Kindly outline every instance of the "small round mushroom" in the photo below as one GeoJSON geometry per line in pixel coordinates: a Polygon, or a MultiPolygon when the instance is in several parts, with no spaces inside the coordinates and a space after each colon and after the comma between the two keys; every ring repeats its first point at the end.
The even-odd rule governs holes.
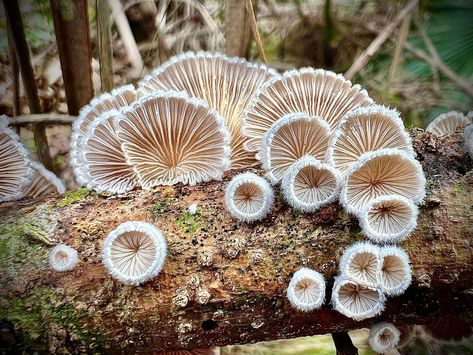
{"type": "Polygon", "coordinates": [[[370,328],[369,337],[368,341],[371,347],[375,352],[380,353],[384,353],[395,348],[398,344],[400,339],[400,331],[391,323],[383,322],[375,324],[370,328]]]}
{"type": "Polygon", "coordinates": [[[242,168],[257,164],[254,155],[242,149],[245,138],[241,133],[242,113],[256,90],[265,82],[279,75],[273,70],[261,64],[250,63],[240,58],[230,58],[218,53],[198,52],[188,52],[174,57],[159,67],[139,83],[140,91],[145,94],[169,90],[186,92],[189,96],[205,100],[211,108],[217,111],[225,120],[232,137],[231,146],[232,151],[231,162],[231,168],[242,168]]]}
{"type": "Polygon", "coordinates": [[[327,151],[327,162],[333,165],[344,174],[351,165],[355,163],[362,154],[367,152],[385,148],[396,148],[404,151],[414,157],[414,152],[412,146],[411,138],[405,130],[403,122],[398,111],[393,109],[389,109],[380,105],[374,105],[367,107],[361,107],[346,114],[340,122],[338,127],[330,138],[329,147],[327,151]]]}
{"type": "Polygon", "coordinates": [[[329,124],[332,130],[336,127],[341,118],[348,112],[359,106],[369,106],[373,101],[365,90],[345,79],[342,75],[320,69],[302,68],[303,69],[288,71],[279,78],[274,78],[261,86],[253,97],[243,115],[243,125],[242,132],[248,138],[244,145],[245,149],[250,152],[258,152],[261,147],[263,135],[275,121],[290,113],[305,112],[310,116],[316,116],[321,118],[329,124]]]}
{"type": "Polygon", "coordinates": [[[51,249],[49,256],[49,263],[52,269],[56,271],[61,272],[72,270],[77,265],[78,261],[78,255],[77,251],[73,248],[69,246],[64,244],[60,244],[51,249]]]}
{"type": "Polygon", "coordinates": [[[398,242],[408,237],[410,233],[414,230],[417,224],[418,208],[408,199],[399,195],[383,195],[369,201],[359,217],[360,225],[364,234],[372,241],[380,244],[398,242]]]}
{"type": "Polygon", "coordinates": [[[287,296],[292,306],[296,309],[306,312],[318,309],[324,303],[325,295],[325,278],[318,272],[308,268],[302,268],[295,272],[287,288],[287,296]]]}
{"type": "Polygon", "coordinates": [[[21,142],[17,134],[8,127],[8,117],[4,115],[0,117],[0,202],[20,199],[24,196],[23,192],[30,182],[34,174],[28,153],[21,142]]]}
{"type": "Polygon", "coordinates": [[[159,185],[173,185],[180,183],[193,185],[198,183],[221,178],[224,171],[228,169],[230,156],[230,134],[226,128],[224,119],[214,110],[210,109],[204,101],[188,97],[185,93],[171,92],[158,92],[143,97],[128,107],[122,110],[117,120],[119,138],[122,142],[122,147],[128,163],[133,166],[141,186],[146,190],[159,185]]]}
{"type": "Polygon", "coordinates": [[[103,253],[103,261],[105,266],[113,277],[126,284],[134,285],[138,285],[145,282],[158,275],[163,267],[167,251],[166,240],[158,229],[151,224],[139,221],[130,221],[122,224],[110,233],[104,242],[103,253]]]}
{"type": "Polygon", "coordinates": [[[56,193],[63,194],[65,191],[65,187],[63,183],[55,174],[48,170],[41,164],[37,162],[30,161],[30,167],[34,170],[34,174],[32,178],[30,183],[23,189],[23,195],[26,197],[34,197],[45,196],[51,193],[56,193]]]}
{"type": "Polygon", "coordinates": [[[464,127],[471,123],[469,118],[461,113],[456,111],[449,111],[451,112],[444,113],[438,116],[427,126],[426,131],[431,133],[439,137],[449,135],[455,133],[459,129],[464,127]]]}
{"type": "Polygon", "coordinates": [[[368,152],[361,155],[357,162],[352,165],[347,172],[340,196],[340,201],[347,212],[357,215],[364,209],[370,200],[382,195],[399,195],[412,200],[416,204],[420,203],[425,195],[425,177],[420,163],[410,155],[403,151],[397,149],[387,148],[372,152],[368,152]]]}
{"type": "Polygon", "coordinates": [[[286,200],[291,206],[303,212],[310,213],[329,203],[333,202],[338,196],[341,185],[341,179],[339,173],[330,165],[322,163],[311,156],[304,156],[292,164],[287,171],[283,179],[282,186],[283,193],[286,200]]]}
{"type": "Polygon", "coordinates": [[[273,206],[274,198],[274,193],[269,183],[263,178],[252,173],[247,172],[234,176],[226,188],[225,199],[225,203],[228,210],[233,217],[238,220],[249,223],[263,219],[269,212],[273,206]]]}
{"type": "Polygon", "coordinates": [[[380,287],[385,294],[393,296],[402,294],[410,285],[412,278],[412,271],[409,262],[409,258],[405,251],[396,246],[381,247],[380,254],[381,258],[379,279],[380,281],[380,287]]]}
{"type": "Polygon", "coordinates": [[[118,110],[110,110],[98,116],[89,126],[87,133],[84,138],[84,146],[82,152],[82,158],[83,164],[80,170],[82,174],[88,182],[87,187],[95,190],[98,192],[123,193],[129,191],[138,186],[137,176],[132,166],[127,163],[125,156],[121,148],[121,142],[118,137],[116,119],[119,115],[118,110]]]}
{"type": "Polygon", "coordinates": [[[372,287],[361,285],[347,278],[336,276],[332,292],[332,304],[335,310],[344,315],[357,321],[378,316],[384,309],[385,297],[379,288],[372,287]]]}
{"type": "Polygon", "coordinates": [[[367,285],[371,287],[378,287],[378,283],[380,272],[380,263],[381,263],[379,247],[375,245],[365,242],[358,242],[347,248],[341,257],[339,267],[341,275],[363,285],[367,285]]]}
{"type": "Polygon", "coordinates": [[[274,184],[279,183],[290,166],[294,162],[305,155],[309,155],[313,156],[317,159],[323,161],[327,150],[330,133],[330,127],[327,122],[317,117],[311,117],[304,113],[289,114],[274,122],[264,135],[260,152],[259,157],[266,172],[266,177],[274,184]]]}

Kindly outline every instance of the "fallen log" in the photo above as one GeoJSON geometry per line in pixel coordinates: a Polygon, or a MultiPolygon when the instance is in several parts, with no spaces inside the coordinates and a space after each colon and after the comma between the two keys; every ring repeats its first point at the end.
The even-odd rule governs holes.
{"type": "Polygon", "coordinates": [[[289,208],[278,193],[272,214],[262,222],[248,225],[233,221],[223,206],[224,187],[235,172],[230,172],[223,180],[192,186],[163,187],[148,191],[137,190],[120,196],[103,196],[84,189],[43,200],[25,200],[0,205],[0,311],[1,345],[18,351],[83,352],[103,351],[117,353],[130,351],[148,353],[156,350],[194,348],[330,333],[342,333],[354,328],[367,327],[383,318],[396,324],[423,324],[446,315],[456,315],[470,322],[473,318],[473,223],[471,215],[473,200],[473,162],[464,151],[462,134],[440,139],[420,130],[413,130],[414,145],[427,177],[427,196],[419,214],[417,230],[402,245],[410,256],[413,269],[413,282],[404,295],[388,299],[385,312],[377,318],[356,322],[334,311],[328,302],[318,311],[303,314],[292,309],[284,293],[293,272],[303,266],[308,266],[324,274],[328,282],[326,300],[330,299],[333,278],[337,273],[339,259],[345,248],[354,242],[363,239],[356,219],[346,214],[336,202],[313,214],[303,215],[289,208]],[[168,254],[163,270],[158,277],[139,287],[125,286],[109,276],[101,262],[102,243],[107,234],[123,222],[131,220],[149,221],[161,229],[168,242],[168,254]],[[49,246],[61,242],[78,249],[80,262],[74,270],[64,273],[53,272],[46,263],[49,246]],[[187,209],[193,202],[198,204],[197,215],[188,214],[187,209]]]}

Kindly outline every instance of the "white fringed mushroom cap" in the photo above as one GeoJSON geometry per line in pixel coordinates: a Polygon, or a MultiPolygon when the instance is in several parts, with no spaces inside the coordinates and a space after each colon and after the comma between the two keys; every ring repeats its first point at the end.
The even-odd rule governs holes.
{"type": "Polygon", "coordinates": [[[431,133],[439,137],[449,135],[455,133],[459,129],[464,127],[471,123],[469,118],[461,113],[456,111],[449,111],[451,112],[444,113],[438,116],[427,126],[426,131],[431,133]]]}
{"type": "Polygon", "coordinates": [[[381,260],[379,247],[367,242],[359,242],[352,245],[345,250],[340,260],[339,269],[342,276],[352,280],[356,283],[373,287],[378,287],[381,264],[381,260]]]}
{"type": "Polygon", "coordinates": [[[163,267],[167,252],[167,245],[165,239],[159,230],[151,224],[139,221],[130,221],[122,224],[110,233],[104,242],[103,251],[103,263],[113,277],[126,284],[133,285],[138,285],[155,277],[159,274],[163,267]]]}
{"type": "Polygon", "coordinates": [[[413,157],[415,156],[412,146],[412,142],[409,135],[405,130],[403,122],[398,111],[394,109],[390,109],[380,105],[374,105],[367,107],[360,107],[347,113],[343,118],[331,136],[326,158],[327,162],[333,165],[344,174],[348,169],[362,154],[367,152],[385,148],[396,148],[404,151],[413,157]]]}
{"type": "Polygon", "coordinates": [[[340,202],[347,212],[357,215],[364,209],[370,200],[382,195],[386,195],[397,194],[412,200],[416,204],[420,203],[423,199],[425,195],[425,186],[426,180],[420,163],[405,151],[389,148],[374,151],[362,154],[356,163],[351,166],[346,174],[340,196],[340,202]]]}
{"type": "Polygon", "coordinates": [[[310,116],[316,116],[321,118],[329,124],[332,130],[336,127],[341,118],[348,112],[359,106],[369,106],[373,101],[359,85],[353,85],[341,75],[326,70],[309,68],[302,69],[285,72],[282,77],[272,79],[261,86],[253,97],[251,102],[246,109],[243,115],[243,125],[242,132],[248,138],[244,145],[246,151],[256,152],[260,149],[264,133],[268,130],[272,123],[290,113],[305,112],[310,116]]]}
{"type": "Polygon", "coordinates": [[[296,309],[307,312],[320,308],[324,302],[325,296],[325,280],[322,274],[309,268],[302,268],[295,272],[287,288],[287,296],[292,306],[296,309]]]}
{"type": "Polygon", "coordinates": [[[381,247],[380,253],[381,257],[380,281],[379,283],[382,290],[385,293],[392,296],[402,294],[410,285],[412,278],[412,271],[409,262],[409,258],[405,251],[396,246],[387,246],[385,247],[381,247]]]}
{"type": "Polygon", "coordinates": [[[23,190],[27,187],[34,175],[34,171],[31,166],[31,162],[27,151],[21,142],[19,136],[12,130],[8,126],[8,117],[3,114],[0,118],[0,202],[16,200],[23,198],[23,190]]]}
{"type": "Polygon", "coordinates": [[[88,182],[87,187],[98,192],[123,193],[129,191],[138,186],[137,176],[132,166],[126,162],[126,158],[121,148],[121,142],[118,137],[116,119],[119,115],[119,111],[115,110],[110,110],[97,117],[90,125],[84,139],[84,146],[82,152],[82,162],[83,160],[82,172],[88,182]]]}
{"type": "Polygon", "coordinates": [[[471,159],[473,159],[473,124],[469,124],[465,129],[464,134],[464,144],[467,151],[471,159]]]}
{"type": "Polygon", "coordinates": [[[252,173],[247,172],[234,176],[226,188],[225,197],[225,204],[232,217],[243,222],[249,223],[263,219],[269,212],[273,206],[274,198],[274,193],[269,183],[263,178],[252,173]]]}
{"type": "Polygon", "coordinates": [[[266,81],[279,76],[277,72],[261,64],[251,63],[241,58],[227,57],[219,53],[197,52],[188,52],[174,57],[159,67],[139,83],[140,90],[143,94],[169,90],[186,92],[189,96],[205,100],[211,108],[217,111],[225,120],[232,137],[231,145],[232,151],[231,168],[241,168],[255,165],[256,161],[253,153],[246,152],[243,148],[243,144],[246,139],[241,133],[242,117],[243,111],[249,103],[256,90],[266,81]]]}
{"type": "Polygon", "coordinates": [[[137,174],[140,185],[146,190],[158,185],[173,185],[180,183],[193,185],[198,183],[221,178],[224,171],[228,169],[231,154],[230,143],[230,134],[226,128],[224,119],[214,110],[210,109],[205,101],[188,97],[186,93],[168,92],[157,92],[140,98],[133,104],[122,110],[117,120],[118,136],[122,143],[122,149],[126,157],[127,163],[131,165],[137,174]]]}
{"type": "Polygon", "coordinates": [[[304,156],[292,164],[287,171],[284,177],[281,185],[285,199],[292,207],[304,212],[311,213],[323,206],[336,200],[338,196],[341,186],[341,179],[340,175],[336,169],[329,165],[321,162],[311,156],[304,156]]]}
{"type": "Polygon", "coordinates": [[[56,193],[63,194],[65,191],[65,187],[63,183],[55,174],[48,170],[40,163],[34,161],[30,161],[30,165],[34,171],[34,174],[29,184],[24,188],[23,193],[24,197],[34,197],[45,196],[51,193],[56,193]]]}
{"type": "Polygon", "coordinates": [[[78,255],[77,251],[73,248],[67,245],[62,244],[56,246],[52,248],[49,254],[49,263],[51,268],[56,271],[61,272],[72,270],[76,266],[78,262],[78,255]]]}
{"type": "Polygon", "coordinates": [[[386,351],[394,349],[398,345],[400,338],[400,332],[393,324],[385,322],[382,322],[375,324],[370,328],[369,337],[369,343],[371,347],[375,352],[380,353],[385,353],[386,351]]]}
{"type": "Polygon", "coordinates": [[[294,162],[305,155],[311,155],[321,161],[324,161],[330,135],[330,127],[327,122],[317,117],[311,117],[304,113],[293,113],[287,115],[273,123],[263,137],[261,149],[259,155],[262,165],[266,172],[266,177],[274,184],[279,183],[289,167],[294,162]]]}
{"type": "Polygon", "coordinates": [[[105,93],[96,98],[92,99],[90,103],[81,109],[79,115],[72,125],[71,146],[71,165],[74,171],[78,183],[85,186],[88,182],[88,177],[83,170],[83,155],[82,151],[84,146],[84,140],[87,134],[88,129],[94,120],[103,113],[115,109],[117,110],[130,104],[136,100],[137,96],[134,86],[130,84],[116,88],[109,93],[105,93]]]}
{"type": "Polygon", "coordinates": [[[383,195],[369,201],[359,216],[360,225],[364,234],[372,241],[378,243],[395,243],[406,239],[415,228],[417,224],[418,208],[412,201],[399,195],[383,195]]]}
{"type": "Polygon", "coordinates": [[[372,287],[356,284],[358,283],[343,277],[339,276],[336,277],[332,291],[332,304],[335,310],[344,315],[352,319],[359,321],[365,319],[374,317],[382,313],[384,309],[385,297],[379,288],[372,287]]]}

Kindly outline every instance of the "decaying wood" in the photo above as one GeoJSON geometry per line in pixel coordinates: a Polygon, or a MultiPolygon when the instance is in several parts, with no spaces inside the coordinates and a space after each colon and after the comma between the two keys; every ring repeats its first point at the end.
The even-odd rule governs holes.
{"type": "Polygon", "coordinates": [[[10,124],[14,126],[20,126],[30,124],[40,123],[47,124],[72,124],[77,117],[78,116],[65,115],[67,114],[46,113],[48,114],[36,114],[26,115],[15,117],[9,119],[10,124]]]}
{"type": "Polygon", "coordinates": [[[163,187],[148,191],[137,190],[121,196],[99,196],[86,190],[71,192],[65,196],[33,201],[27,200],[0,205],[0,319],[4,319],[5,334],[14,349],[60,352],[67,351],[150,352],[162,349],[192,348],[330,333],[342,333],[355,328],[367,327],[381,319],[400,325],[426,322],[447,315],[457,315],[469,321],[473,320],[473,224],[471,213],[473,198],[473,163],[464,150],[462,134],[440,139],[420,130],[414,130],[414,146],[427,178],[427,196],[421,208],[416,231],[402,245],[410,257],[413,269],[413,282],[404,295],[388,299],[384,313],[380,317],[357,322],[334,311],[328,302],[341,255],[347,246],[363,238],[356,220],[345,213],[336,202],[313,214],[303,215],[285,205],[279,192],[272,214],[262,222],[248,225],[233,220],[225,210],[223,202],[224,188],[235,172],[229,172],[223,180],[192,186],[163,187]],[[168,242],[168,254],[163,271],[158,277],[139,287],[125,286],[110,277],[101,263],[102,243],[107,234],[121,223],[130,220],[149,221],[161,229],[168,242]],[[307,313],[297,312],[290,305],[285,295],[287,285],[293,273],[304,265],[324,274],[327,281],[326,304],[319,310],[307,313]],[[67,243],[78,250],[81,262],[72,272],[54,273],[47,266],[48,243],[67,243]],[[199,204],[196,216],[186,212],[191,203],[199,204]]]}

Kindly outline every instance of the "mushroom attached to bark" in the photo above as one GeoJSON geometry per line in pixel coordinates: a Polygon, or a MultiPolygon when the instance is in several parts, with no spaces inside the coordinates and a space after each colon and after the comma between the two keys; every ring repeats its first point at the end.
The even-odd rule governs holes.
{"type": "Polygon", "coordinates": [[[340,201],[346,211],[357,215],[366,208],[369,201],[382,195],[391,195],[396,194],[412,200],[416,204],[420,203],[425,195],[425,177],[420,163],[410,155],[403,151],[396,149],[388,148],[362,154],[356,163],[351,166],[347,172],[340,196],[340,201]]]}
{"type": "Polygon", "coordinates": [[[232,150],[231,163],[231,168],[241,168],[256,164],[254,154],[246,152],[243,148],[245,137],[241,134],[242,116],[243,111],[260,85],[273,78],[280,76],[274,71],[261,64],[250,63],[243,59],[237,58],[229,58],[221,54],[202,52],[195,53],[188,52],[172,58],[154,71],[151,75],[146,77],[139,83],[140,91],[145,94],[165,90],[182,91],[195,98],[203,99],[224,118],[232,137],[231,146],[232,150]]]}
{"type": "Polygon", "coordinates": [[[382,247],[380,253],[381,257],[380,281],[380,286],[383,292],[389,295],[401,295],[409,286],[412,279],[412,272],[409,263],[409,258],[405,251],[398,247],[394,246],[390,246],[388,247],[382,247]]]}
{"type": "Polygon", "coordinates": [[[72,270],[76,266],[78,262],[78,255],[77,251],[73,248],[67,245],[62,244],[56,246],[50,251],[49,256],[49,263],[52,269],[56,271],[61,272],[72,270]]]}
{"type": "Polygon", "coordinates": [[[326,121],[316,117],[311,117],[304,113],[294,113],[287,115],[273,123],[266,133],[264,134],[261,149],[259,155],[263,167],[267,173],[266,176],[273,184],[280,182],[291,164],[305,155],[310,155],[323,162],[328,147],[328,143],[330,135],[330,127],[326,121]]]}
{"type": "Polygon", "coordinates": [[[325,278],[318,272],[308,268],[302,268],[295,272],[287,288],[287,296],[292,306],[301,311],[311,311],[320,308],[324,302],[325,296],[325,278]]]}
{"type": "Polygon", "coordinates": [[[385,297],[379,288],[361,285],[345,277],[338,276],[336,277],[332,291],[332,304],[335,310],[348,317],[358,321],[365,319],[374,317],[380,314],[384,309],[385,297]]]}
{"type": "Polygon", "coordinates": [[[380,272],[380,267],[381,263],[379,246],[364,242],[359,242],[347,248],[341,257],[339,267],[341,275],[354,281],[354,282],[372,287],[378,287],[380,272]]]}
{"type": "Polygon", "coordinates": [[[283,179],[282,186],[283,193],[286,200],[292,207],[304,212],[311,213],[323,206],[334,201],[338,196],[341,185],[341,179],[339,174],[336,169],[329,165],[321,162],[311,156],[304,156],[293,163],[288,169],[283,179]]]}
{"type": "Polygon", "coordinates": [[[375,352],[380,353],[384,353],[395,348],[398,344],[400,339],[400,331],[393,324],[385,322],[381,322],[376,324],[375,324],[370,328],[369,337],[369,343],[371,347],[375,352]]]}
{"type": "Polygon", "coordinates": [[[96,118],[105,112],[116,109],[117,110],[130,104],[136,100],[137,96],[133,85],[126,85],[115,89],[109,93],[105,93],[96,98],[92,99],[90,103],[82,108],[72,127],[71,146],[71,164],[74,170],[77,182],[83,185],[88,184],[88,176],[84,175],[83,168],[84,164],[83,157],[83,149],[85,145],[84,141],[90,126],[96,118]]]}
{"type": "Polygon", "coordinates": [[[226,189],[225,196],[225,203],[228,210],[233,217],[238,220],[249,223],[263,219],[269,212],[273,206],[274,198],[274,193],[269,183],[264,178],[248,172],[237,175],[231,180],[226,189]]]}
{"type": "Polygon", "coordinates": [[[226,128],[224,119],[214,110],[210,109],[204,101],[188,97],[185,93],[169,92],[158,92],[143,97],[128,107],[122,110],[117,122],[119,138],[122,142],[122,147],[128,163],[133,166],[142,187],[148,189],[158,185],[173,185],[179,183],[194,185],[198,183],[221,178],[224,171],[229,167],[230,149],[230,134],[226,128]]]}
{"type": "Polygon", "coordinates": [[[345,114],[359,106],[368,106],[373,102],[365,90],[358,85],[353,85],[341,75],[320,69],[304,68],[285,72],[281,78],[275,78],[261,86],[246,109],[243,116],[243,134],[248,138],[243,147],[250,152],[256,152],[260,150],[264,134],[275,121],[290,113],[305,112],[310,116],[318,116],[327,122],[333,130],[345,114]]]}
{"type": "Polygon", "coordinates": [[[417,222],[418,209],[411,200],[399,195],[383,195],[369,201],[365,208],[360,214],[359,219],[362,230],[365,235],[374,242],[381,243],[394,243],[403,240],[408,237],[411,232],[415,229],[417,222]]]}
{"type": "Polygon", "coordinates": [[[398,111],[379,105],[373,105],[369,107],[361,107],[346,114],[339,124],[338,128],[334,132],[330,139],[329,146],[327,153],[327,161],[333,165],[344,174],[351,165],[355,163],[362,154],[367,152],[385,148],[396,148],[404,151],[410,155],[414,156],[411,139],[405,130],[403,122],[398,111]]]}
{"type": "Polygon", "coordinates": [[[464,127],[471,123],[469,118],[461,113],[456,111],[449,111],[451,112],[444,113],[438,116],[427,126],[426,131],[431,133],[439,137],[449,135],[455,133],[459,129],[464,127]]]}
{"type": "Polygon", "coordinates": [[[103,261],[105,266],[113,277],[126,284],[134,285],[138,285],[151,279],[158,275],[163,267],[167,251],[166,240],[158,229],[151,224],[139,221],[124,222],[117,228],[111,232],[105,240],[103,250],[103,261]]]}
{"type": "Polygon", "coordinates": [[[116,119],[119,115],[118,110],[110,110],[100,115],[92,122],[84,139],[83,155],[82,159],[84,163],[82,169],[83,175],[87,176],[88,187],[100,192],[121,193],[129,191],[138,186],[137,176],[132,166],[127,163],[125,156],[121,148],[121,143],[116,132],[117,128],[116,119]]]}
{"type": "Polygon", "coordinates": [[[34,197],[45,196],[51,193],[56,193],[63,194],[65,191],[65,187],[61,180],[53,173],[45,168],[42,164],[32,161],[29,163],[34,171],[34,174],[28,186],[24,188],[23,193],[24,197],[34,197]]]}
{"type": "Polygon", "coordinates": [[[23,192],[30,182],[34,174],[34,172],[31,166],[28,152],[27,152],[16,133],[8,127],[8,120],[6,116],[0,116],[0,202],[16,200],[23,197],[23,192]]]}

